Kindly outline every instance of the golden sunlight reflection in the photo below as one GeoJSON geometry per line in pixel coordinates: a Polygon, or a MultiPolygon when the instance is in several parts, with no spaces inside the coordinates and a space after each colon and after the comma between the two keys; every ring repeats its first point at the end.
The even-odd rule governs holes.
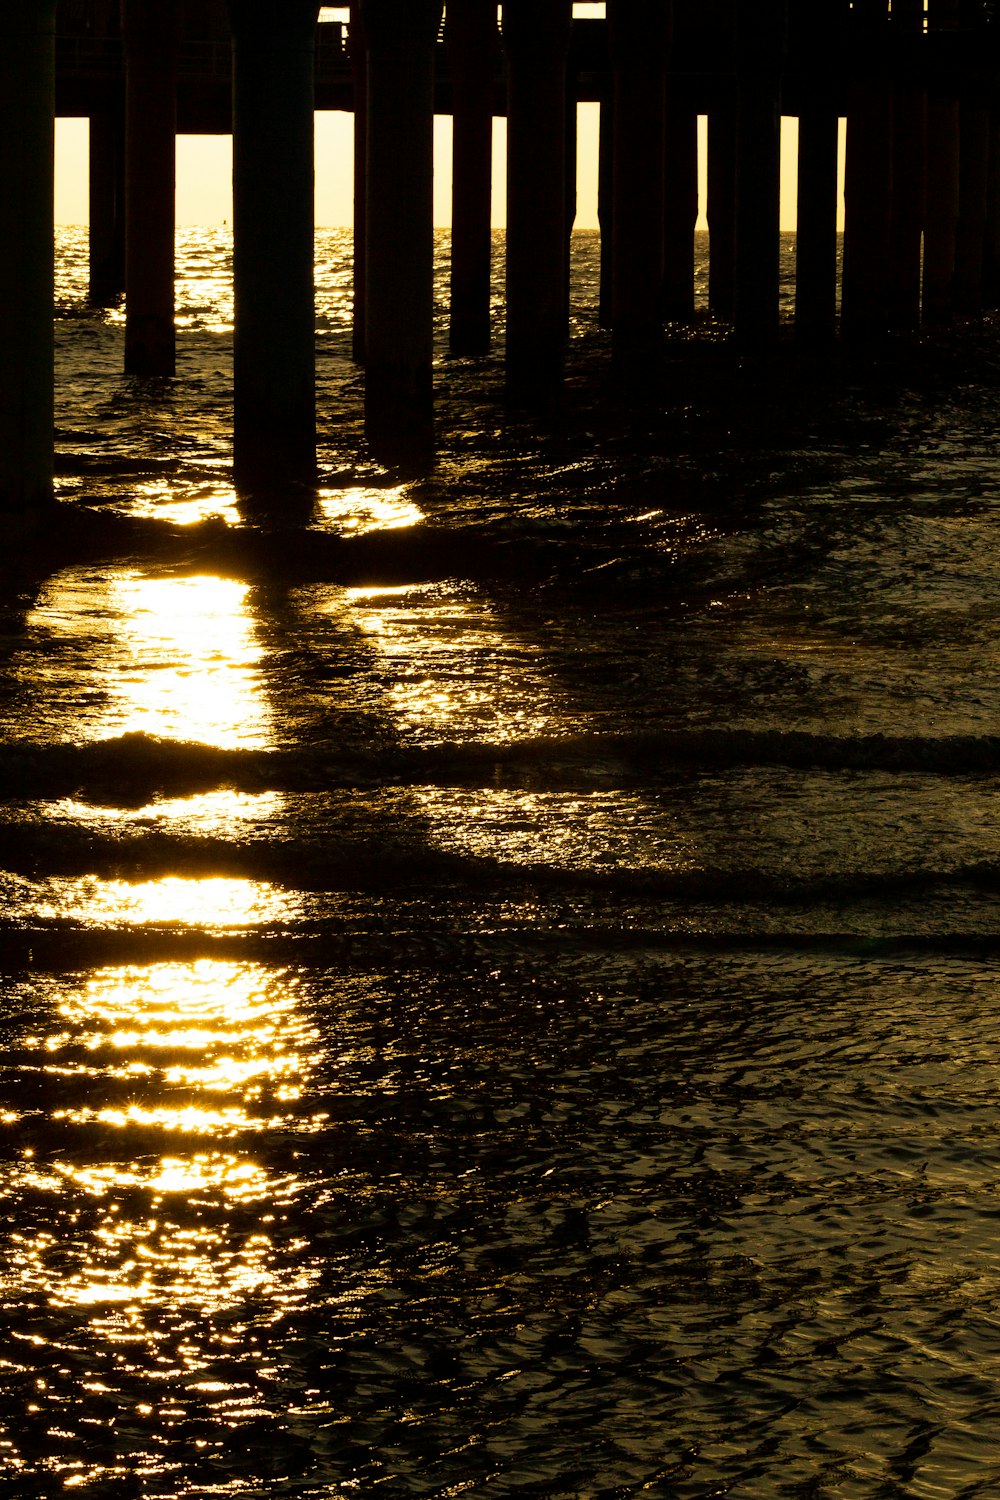
{"type": "Polygon", "coordinates": [[[135,483],[130,490],[128,514],[145,519],[154,519],[185,526],[216,518],[223,520],[228,524],[239,524],[240,518],[234,486],[221,478],[217,480],[185,485],[182,489],[173,478],[135,483]]]}
{"type": "MultiPolygon", "coordinates": [[[[134,569],[93,572],[68,570],[52,579],[26,622],[30,635],[61,648],[49,653],[48,694],[67,718],[62,732],[68,737],[105,739],[134,732],[228,748],[263,748],[271,744],[271,713],[260,687],[262,653],[247,604],[248,584],[210,575],[181,576],[153,575],[134,569]],[[82,698],[79,683],[85,667],[87,687],[82,698]]],[[[48,700],[39,710],[49,717],[48,700]]]]}
{"type": "MultiPolygon", "coordinates": [[[[39,1078],[33,1092],[54,1133],[36,1133],[43,1146],[23,1146],[3,1174],[6,1195],[52,1208],[36,1225],[18,1222],[7,1233],[0,1275],[0,1295],[43,1297],[50,1305],[86,1316],[95,1335],[132,1357],[162,1368],[163,1319],[227,1308],[241,1316],[275,1318],[308,1292],[314,1276],[295,1226],[302,1181],[290,1167],[296,1153],[285,1151],[286,1167],[275,1167],[272,1143],[263,1162],[251,1150],[269,1130],[288,1143],[322,1129],[326,1118],[303,1104],[320,1038],[301,1007],[299,977],[292,971],[226,959],[109,967],[60,982],[62,994],[48,1024],[20,1040],[27,1071],[39,1078]]],[[[238,1317],[220,1341],[241,1337],[238,1317]]],[[[183,1365],[202,1366],[194,1344],[183,1365]]]]}
{"type": "Polygon", "coordinates": [[[344,490],[321,490],[318,496],[318,507],[324,526],[342,533],[362,533],[380,529],[391,529],[414,525],[423,520],[423,512],[409,499],[404,485],[391,488],[351,488],[344,490]]]}
{"type": "MultiPolygon", "coordinates": [[[[112,1345],[138,1354],[137,1344],[148,1343],[161,1378],[166,1374],[160,1356],[163,1316],[229,1311],[249,1317],[248,1300],[275,1319],[307,1294],[317,1275],[308,1261],[298,1261],[308,1242],[276,1231],[294,1207],[301,1184],[295,1176],[277,1176],[256,1163],[226,1151],[212,1150],[184,1156],[168,1155],[109,1165],[80,1165],[70,1160],[56,1160],[48,1171],[33,1173],[34,1192],[62,1196],[73,1218],[84,1215],[89,1231],[67,1242],[47,1233],[11,1233],[9,1262],[0,1275],[0,1287],[8,1294],[42,1293],[51,1306],[87,1315],[95,1332],[112,1345]],[[233,1233],[232,1215],[238,1215],[241,1231],[233,1233]]],[[[195,1371],[201,1366],[198,1348],[192,1343],[183,1362],[195,1371]]],[[[240,1337],[241,1327],[236,1321],[223,1342],[240,1337]]]]}
{"type": "Polygon", "coordinates": [[[617,790],[584,793],[552,792],[536,793],[504,788],[427,788],[418,793],[422,813],[434,827],[441,842],[467,855],[527,866],[536,864],[565,869],[653,869],[674,871],[699,867],[699,845],[668,807],[653,803],[646,797],[617,790]]]}
{"type": "MultiPolygon", "coordinates": [[[[165,963],[99,971],[62,999],[54,1029],[25,1043],[39,1058],[39,1066],[47,1076],[87,1085],[54,1109],[53,1118],[120,1129],[196,1134],[218,1139],[283,1123],[302,1096],[316,1035],[297,1012],[295,979],[245,964],[203,960],[184,964],[165,963]]],[[[318,1121],[295,1116],[296,1129],[314,1129],[318,1121]]]]}
{"type": "MultiPolygon", "coordinates": [[[[287,800],[283,792],[245,793],[230,788],[175,798],[164,797],[138,808],[114,808],[112,816],[117,826],[161,824],[182,825],[186,831],[203,836],[231,836],[252,824],[273,821],[283,813],[287,800]]],[[[45,814],[53,825],[63,820],[76,824],[100,825],[109,821],[109,809],[73,798],[63,798],[45,804],[45,814]]]]}
{"type": "Polygon", "coordinates": [[[125,669],[120,706],[123,720],[112,733],[143,732],[224,746],[264,747],[269,739],[260,721],[264,716],[259,689],[260,649],[245,605],[248,584],[210,576],[153,579],[127,573],[110,581],[112,609],[127,629],[132,651],[131,670],[125,669]]]}
{"type": "Polygon", "coordinates": [[[277,922],[291,916],[296,909],[292,895],[265,882],[239,878],[209,877],[198,879],[168,876],[156,880],[133,882],[86,877],[53,877],[37,884],[32,894],[26,895],[27,915],[48,920],[60,918],[103,927],[142,925],[168,925],[193,926],[205,931],[239,928],[277,922]]]}
{"type": "Polygon", "coordinates": [[[488,602],[471,589],[455,584],[417,586],[352,588],[346,591],[353,621],[373,640],[391,673],[386,693],[400,729],[432,742],[459,737],[494,742],[508,742],[565,730],[565,706],[557,702],[557,689],[543,670],[541,649],[534,642],[505,634],[488,602]]]}

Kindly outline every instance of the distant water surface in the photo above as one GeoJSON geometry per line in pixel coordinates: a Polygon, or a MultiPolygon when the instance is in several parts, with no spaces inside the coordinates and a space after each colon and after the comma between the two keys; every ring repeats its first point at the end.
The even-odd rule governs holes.
{"type": "Polygon", "coordinates": [[[980,339],[934,387],[899,372],[861,379],[717,358],[710,324],[689,345],[674,331],[661,393],[614,391],[597,322],[598,240],[576,235],[567,422],[547,431],[505,414],[500,360],[450,360],[444,334],[448,241],[439,240],[439,465],[432,478],[404,483],[365,456],[359,371],[350,363],[349,237],[324,231],[316,244],[322,492],[305,536],[241,519],[229,472],[231,290],[224,232],[179,235],[178,378],[145,383],[121,377],[122,315],[86,309],[84,232],[60,234],[58,442],[60,497],[116,521],[103,544],[6,595],[0,640],[2,954],[0,1492],[13,1497],[575,1497],[766,1500],[988,1500],[1000,1493],[1000,1069],[999,560],[995,357],[980,339]]]}

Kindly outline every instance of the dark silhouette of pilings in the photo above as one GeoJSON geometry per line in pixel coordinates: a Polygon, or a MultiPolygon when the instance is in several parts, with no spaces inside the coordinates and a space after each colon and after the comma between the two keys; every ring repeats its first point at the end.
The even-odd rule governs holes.
{"type": "Polygon", "coordinates": [[[275,489],[315,482],[314,148],[314,49],[318,5],[315,0],[283,0],[279,11],[270,0],[229,0],[233,40],[234,473],[238,489],[249,495],[263,495],[275,489]]]}
{"type": "Polygon", "coordinates": [[[496,0],[448,0],[446,30],[451,76],[453,125],[453,179],[451,261],[450,348],[454,354],[477,355],[489,349],[492,242],[491,194],[492,184],[493,88],[495,64],[499,43],[496,0]]]}
{"type": "Polygon", "coordinates": [[[571,0],[505,0],[502,32],[507,75],[508,143],[506,263],[506,377],[508,394],[515,402],[546,409],[560,398],[567,335],[566,254],[566,79],[571,27],[571,0]]]}
{"type": "Polygon", "coordinates": [[[6,534],[28,525],[51,506],[53,494],[53,308],[54,286],[53,223],[54,119],[55,74],[54,57],[55,0],[8,0],[3,19],[3,44],[0,50],[0,212],[4,228],[0,238],[0,509],[6,534]]]}
{"type": "Polygon", "coordinates": [[[720,87],[709,108],[708,121],[707,203],[706,208],[709,236],[709,308],[714,316],[726,321],[733,320],[735,305],[736,255],[736,217],[737,115],[735,90],[727,84],[720,87]]]}
{"type": "Polygon", "coordinates": [[[368,48],[366,334],[365,428],[372,451],[386,461],[422,462],[433,453],[433,161],[434,49],[441,16],[441,0],[410,0],[402,7],[394,0],[364,0],[362,11],[368,48]]]}
{"type": "Polygon", "coordinates": [[[613,77],[608,70],[600,100],[597,209],[600,237],[600,260],[599,323],[602,328],[611,329],[613,317],[613,291],[614,269],[613,243],[614,203],[614,96],[613,77]]]}
{"type": "Polygon", "coordinates": [[[984,238],[983,269],[983,308],[996,309],[1000,304],[1000,104],[995,98],[990,105],[990,143],[987,188],[987,217],[984,238]]]}
{"type": "Polygon", "coordinates": [[[125,291],[125,126],[123,97],[115,89],[100,108],[92,112],[89,118],[89,300],[93,306],[112,306],[125,291]]]}
{"type": "Polygon", "coordinates": [[[736,13],[737,107],[735,334],[741,346],[752,349],[765,348],[777,339],[780,311],[780,114],[781,86],[787,36],[787,0],[738,0],[736,13]]]}
{"type": "Polygon", "coordinates": [[[955,67],[957,35],[959,16],[958,0],[928,0],[929,40],[935,44],[939,55],[928,88],[927,111],[927,166],[922,289],[922,316],[927,324],[947,324],[953,315],[959,196],[960,155],[960,109],[957,71],[955,67]]]}
{"type": "Polygon", "coordinates": [[[839,0],[816,0],[807,7],[799,6],[795,12],[796,48],[802,66],[809,70],[812,81],[808,96],[800,103],[798,144],[795,333],[799,347],[813,352],[828,349],[837,334],[837,201],[839,120],[835,89],[836,68],[839,62],[839,0]]]}
{"type": "Polygon", "coordinates": [[[697,111],[687,87],[678,80],[667,84],[666,92],[664,150],[663,315],[667,322],[691,323],[695,313],[695,233],[698,214],[698,166],[697,111]]]}
{"type": "Polygon", "coordinates": [[[887,0],[864,0],[852,9],[848,48],[854,62],[848,102],[845,183],[845,220],[841,328],[846,338],[864,341],[884,335],[888,327],[890,230],[892,193],[892,78],[887,0]]]}
{"type": "Polygon", "coordinates": [[[143,376],[172,376],[176,361],[174,300],[177,0],[122,0],[122,22],[126,75],[126,221],[125,269],[126,315],[124,366],[127,373],[143,376]]]}
{"type": "Polygon", "coordinates": [[[807,103],[799,117],[795,332],[799,346],[813,350],[827,348],[835,339],[837,322],[837,197],[839,120],[835,107],[822,97],[807,103]]]}
{"type": "Polygon", "coordinates": [[[614,85],[614,114],[612,344],[615,359],[629,366],[642,366],[655,357],[661,345],[663,320],[665,144],[666,136],[666,75],[670,15],[658,0],[618,0],[610,9],[610,40],[614,85]]]}
{"type": "Polygon", "coordinates": [[[366,355],[367,176],[367,50],[362,13],[362,0],[351,0],[348,39],[351,65],[353,116],[353,259],[352,356],[357,363],[364,364],[366,355]]]}
{"type": "Polygon", "coordinates": [[[991,111],[991,92],[995,78],[988,56],[989,36],[985,29],[982,0],[967,0],[960,18],[962,22],[962,80],[959,105],[960,158],[959,171],[959,202],[956,235],[954,302],[956,313],[973,316],[983,308],[983,278],[988,202],[991,111]]]}
{"type": "Polygon", "coordinates": [[[921,315],[921,271],[922,233],[926,210],[926,94],[922,75],[923,23],[923,0],[894,0],[891,15],[891,28],[896,70],[892,94],[892,197],[890,210],[888,277],[888,326],[893,333],[912,332],[919,326],[921,315]]]}

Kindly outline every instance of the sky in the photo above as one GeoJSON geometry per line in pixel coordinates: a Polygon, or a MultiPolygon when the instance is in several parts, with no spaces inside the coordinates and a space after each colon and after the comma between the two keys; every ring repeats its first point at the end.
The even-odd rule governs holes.
{"type": "MultiPolygon", "coordinates": [[[[177,220],[179,225],[220,224],[231,219],[232,138],[225,136],[179,136],[177,144],[177,220]]],[[[322,226],[350,225],[352,213],[353,119],[348,113],[321,112],[316,115],[316,222],[322,226]]],[[[85,224],[88,216],[87,201],[88,123],[80,118],[57,121],[56,220],[62,224],[85,224]]],[[[582,104],[579,110],[578,228],[597,228],[597,171],[598,105],[582,104]]],[[[440,116],[435,120],[435,224],[441,228],[450,225],[450,192],[451,118],[440,116]]],[[[782,121],[782,229],[795,228],[795,169],[797,121],[787,118],[782,121]]],[[[501,228],[505,221],[505,120],[494,121],[494,160],[493,223],[501,228]]],[[[705,121],[701,120],[699,149],[701,171],[700,202],[704,205],[705,121]]],[[[703,215],[698,227],[705,228],[703,215]]]]}
{"type": "MultiPolygon", "coordinates": [[[[179,136],[177,144],[177,223],[182,226],[223,223],[231,219],[232,138],[221,136],[179,136]]],[[[353,118],[345,112],[318,112],[316,118],[316,221],[319,226],[349,226],[352,216],[353,118]]],[[[62,224],[82,224],[87,222],[87,122],[78,118],[57,121],[56,221],[62,224]]],[[[597,228],[597,167],[599,106],[586,102],[579,107],[578,228],[597,228]]],[[[451,118],[440,116],[435,121],[435,226],[448,227],[450,223],[451,118]]],[[[782,133],[782,229],[795,229],[797,121],[785,118],[782,133]]],[[[505,226],[505,119],[494,121],[493,221],[496,228],[505,226]]],[[[706,130],[704,117],[699,121],[700,204],[705,202],[706,130]]],[[[596,0],[573,4],[575,16],[603,16],[606,6],[596,0]]],[[[345,7],[323,6],[320,15],[330,20],[347,19],[345,7]]],[[[698,227],[706,228],[703,210],[698,227]]]]}

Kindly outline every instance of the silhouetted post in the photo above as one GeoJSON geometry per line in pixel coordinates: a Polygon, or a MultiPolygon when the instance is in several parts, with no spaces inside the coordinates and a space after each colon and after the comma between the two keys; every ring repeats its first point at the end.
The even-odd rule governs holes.
{"type": "Polygon", "coordinates": [[[279,9],[269,0],[228,0],[233,35],[234,395],[234,470],[237,486],[248,495],[315,482],[314,148],[314,53],[318,5],[315,0],[283,0],[279,9]]]}
{"type": "Polygon", "coordinates": [[[844,259],[841,328],[846,338],[867,339],[884,334],[888,326],[888,277],[892,183],[892,98],[887,0],[866,0],[852,10],[849,53],[855,71],[849,87],[846,149],[844,259]]]}
{"type": "Polygon", "coordinates": [[[669,12],[659,0],[614,0],[609,16],[614,86],[615,127],[612,332],[614,357],[629,367],[642,367],[655,357],[662,343],[664,251],[664,157],[667,48],[669,44],[669,12]]]}
{"type": "Polygon", "coordinates": [[[597,212],[600,231],[600,267],[599,326],[611,329],[613,318],[613,229],[614,207],[614,114],[613,83],[610,73],[604,84],[600,102],[597,212]]]}
{"type": "Polygon", "coordinates": [[[362,365],[365,361],[366,350],[367,168],[367,44],[365,39],[361,0],[351,0],[348,39],[352,81],[353,107],[353,274],[352,353],[354,360],[362,365]]]}
{"type": "Polygon", "coordinates": [[[777,339],[780,310],[780,99],[786,40],[786,0],[739,0],[737,11],[738,124],[737,129],[735,331],[738,342],[750,348],[765,347],[777,339]]]}
{"type": "Polygon", "coordinates": [[[836,334],[837,258],[838,115],[832,103],[822,98],[810,100],[799,117],[795,327],[797,342],[804,348],[824,348],[832,342],[836,334]]]}
{"type": "Polygon", "coordinates": [[[680,81],[668,79],[666,97],[664,164],[664,252],[663,315],[666,321],[689,323],[694,319],[695,231],[698,214],[698,171],[697,110],[680,81]]]}
{"type": "Polygon", "coordinates": [[[567,328],[570,314],[571,293],[572,237],[577,215],[578,198],[577,194],[579,117],[577,94],[577,79],[571,68],[567,76],[565,136],[565,167],[564,276],[563,281],[567,328]]]}
{"type": "Polygon", "coordinates": [[[892,196],[890,208],[888,277],[888,323],[893,331],[913,331],[919,326],[921,285],[921,243],[926,201],[926,97],[921,78],[924,0],[892,0],[891,27],[896,68],[892,102],[892,196]]]}
{"type": "Polygon", "coordinates": [[[980,312],[983,304],[983,272],[987,214],[990,140],[990,103],[994,72],[985,59],[990,37],[983,20],[981,3],[966,6],[962,38],[962,87],[960,101],[960,143],[959,208],[956,230],[954,310],[965,315],[980,312]]]}
{"type": "Polygon", "coordinates": [[[89,300],[93,306],[111,306],[125,290],[125,143],[124,100],[113,95],[90,114],[89,145],[89,300]]]}
{"type": "Polygon", "coordinates": [[[177,0],[122,0],[122,25],[126,70],[126,248],[125,255],[126,315],[124,366],[126,373],[144,376],[173,374],[176,366],[174,304],[177,0]]]}
{"type": "Polygon", "coordinates": [[[0,235],[0,521],[6,539],[53,503],[53,208],[55,72],[54,63],[55,0],[8,0],[3,19],[3,44],[0,48],[0,235]]]}
{"type": "Polygon", "coordinates": [[[494,68],[499,48],[496,0],[449,0],[446,16],[446,34],[450,63],[453,118],[453,189],[451,263],[450,349],[456,354],[477,355],[489,349],[492,245],[491,212],[494,68]]]}
{"type": "Polygon", "coordinates": [[[366,434],[375,455],[391,462],[423,462],[433,454],[433,158],[434,50],[442,11],[441,0],[363,0],[362,11],[369,51],[368,81],[366,434]]]}
{"type": "MultiPolygon", "coordinates": [[[[927,114],[927,173],[923,265],[923,320],[930,324],[946,324],[953,316],[956,245],[959,206],[960,110],[954,66],[954,54],[950,47],[948,53],[936,65],[928,89],[927,114]]],[[[957,41],[946,34],[958,30],[958,0],[928,0],[929,39],[934,45],[933,55],[940,58],[943,43],[957,41]]]]}
{"type": "Polygon", "coordinates": [[[799,113],[795,329],[797,342],[803,349],[822,350],[831,345],[836,333],[837,285],[837,213],[839,124],[835,90],[837,75],[843,64],[839,0],[811,0],[794,8],[795,52],[809,80],[799,113]]]}
{"type": "Polygon", "coordinates": [[[735,95],[724,85],[708,112],[707,216],[709,235],[709,307],[713,316],[732,322],[735,306],[736,230],[736,144],[737,116],[735,95]]]}
{"type": "Polygon", "coordinates": [[[503,41],[507,65],[508,139],[506,301],[506,373],[508,394],[516,401],[543,408],[556,404],[561,391],[567,331],[566,262],[566,78],[571,29],[571,0],[505,0],[503,11],[503,41]]]}
{"type": "Polygon", "coordinates": [[[990,142],[987,199],[987,221],[984,239],[983,287],[983,300],[985,308],[994,309],[1000,306],[1000,103],[994,100],[990,112],[990,142]]]}

